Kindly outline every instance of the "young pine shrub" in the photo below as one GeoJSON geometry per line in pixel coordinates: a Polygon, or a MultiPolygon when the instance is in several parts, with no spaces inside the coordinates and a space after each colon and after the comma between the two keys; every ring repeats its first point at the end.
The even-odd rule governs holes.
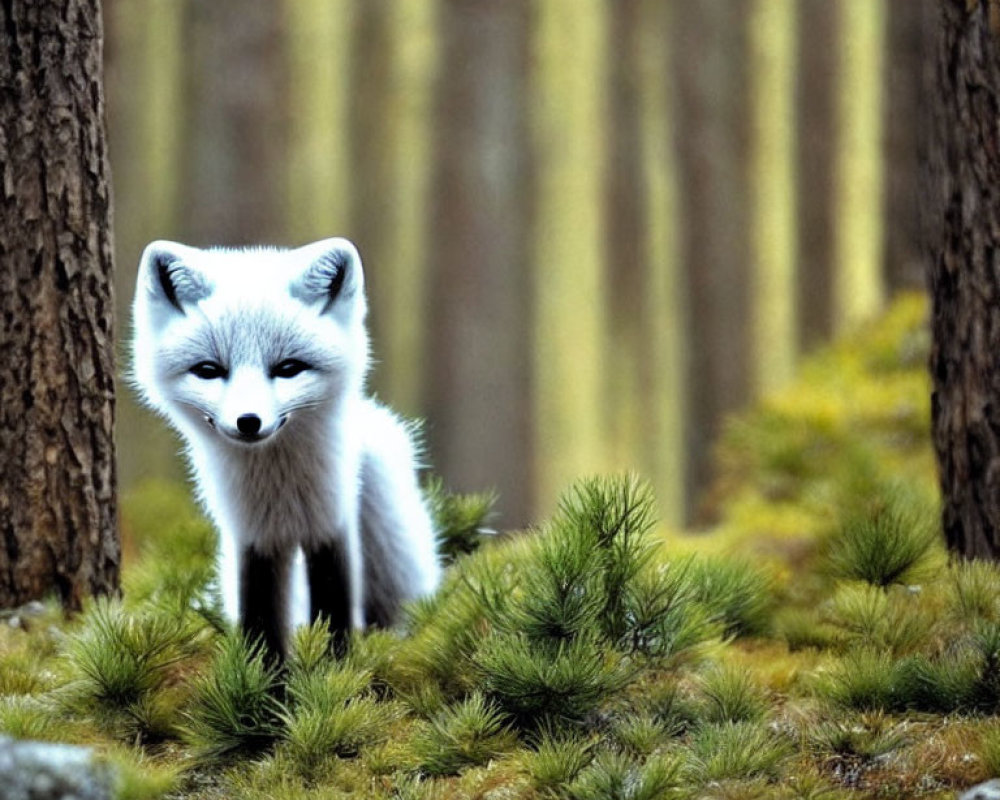
{"type": "Polygon", "coordinates": [[[581,724],[634,678],[634,670],[620,654],[605,647],[597,638],[579,637],[556,644],[540,645],[519,634],[495,634],[486,639],[476,655],[476,662],[482,672],[484,693],[490,698],[523,729],[581,724]]]}
{"type": "Polygon", "coordinates": [[[815,609],[809,608],[786,607],[776,612],[774,619],[775,636],[785,641],[790,651],[793,652],[809,648],[820,650],[832,649],[840,646],[843,641],[843,635],[840,629],[821,618],[815,609]]]}
{"type": "Polygon", "coordinates": [[[282,751],[298,774],[312,779],[332,757],[355,757],[363,747],[377,744],[386,738],[390,725],[402,716],[402,708],[393,701],[380,702],[370,689],[371,673],[350,663],[350,659],[338,661],[331,657],[332,643],[329,627],[320,619],[312,625],[297,631],[292,645],[285,688],[286,702],[278,715],[282,724],[282,751]]]}
{"type": "Polygon", "coordinates": [[[823,562],[826,572],[835,578],[863,581],[882,588],[895,584],[915,584],[933,575],[943,567],[943,551],[939,529],[938,515],[933,503],[913,488],[904,484],[876,484],[875,488],[860,496],[848,498],[854,505],[846,511],[837,530],[824,543],[823,562]]]}
{"type": "MultiPolygon", "coordinates": [[[[599,637],[602,630],[602,615],[605,611],[604,578],[601,560],[595,553],[593,539],[574,527],[554,525],[538,534],[531,558],[522,565],[521,583],[524,589],[514,594],[499,586],[492,587],[488,593],[482,589],[483,605],[488,618],[495,629],[511,635],[519,635],[540,646],[569,642],[578,637],[599,637]]],[[[481,576],[478,583],[482,587],[490,586],[485,576],[481,576]]]]}
{"type": "Polygon", "coordinates": [[[665,800],[672,797],[680,797],[682,763],[677,759],[667,755],[652,756],[643,763],[626,754],[614,751],[604,751],[596,756],[590,765],[581,770],[575,780],[566,787],[565,795],[572,800],[665,800]]]}
{"type": "Polygon", "coordinates": [[[642,758],[649,756],[669,739],[678,730],[675,726],[661,722],[657,717],[647,712],[631,713],[616,718],[611,729],[611,738],[623,751],[642,758]]]}
{"type": "Polygon", "coordinates": [[[991,622],[1000,622],[1000,565],[994,562],[975,559],[957,561],[949,565],[949,574],[952,591],[951,605],[954,616],[961,622],[979,619],[991,622]]]}
{"type": "Polygon", "coordinates": [[[793,751],[790,742],[758,722],[744,721],[704,725],[695,732],[690,744],[690,751],[685,770],[685,777],[689,782],[701,785],[711,782],[729,780],[749,780],[760,778],[775,780],[779,777],[782,764],[793,751]]]}
{"type": "Polygon", "coordinates": [[[594,739],[587,739],[576,733],[557,733],[543,729],[536,737],[533,749],[520,754],[519,758],[535,789],[543,797],[558,796],[593,759],[594,739]]]}
{"type": "Polygon", "coordinates": [[[764,719],[768,706],[768,700],[762,688],[757,685],[747,670],[728,666],[717,666],[701,677],[699,685],[701,697],[701,718],[710,723],[739,722],[759,722],[764,719]]]}
{"type": "Polygon", "coordinates": [[[890,654],[883,650],[861,647],[848,652],[828,672],[818,677],[816,688],[819,695],[842,707],[864,711],[877,711],[899,708],[902,698],[899,680],[901,673],[900,662],[894,660],[890,654]]]}
{"type": "Polygon", "coordinates": [[[483,547],[468,557],[460,560],[445,576],[443,584],[434,595],[413,602],[406,607],[406,626],[412,634],[402,642],[392,661],[383,672],[386,680],[398,693],[411,698],[428,698],[438,694],[445,700],[456,700],[479,687],[479,674],[474,662],[474,655],[489,630],[488,615],[496,616],[509,598],[518,593],[518,575],[523,572],[528,550],[526,536],[483,547]],[[429,681],[437,685],[439,692],[429,693],[425,687],[429,681]]]}
{"type": "Polygon", "coordinates": [[[921,604],[921,596],[902,587],[889,587],[885,589],[864,583],[841,584],[825,609],[824,619],[840,631],[842,639],[850,645],[886,650],[897,656],[915,652],[928,643],[937,625],[935,615],[921,604]]]}
{"type": "Polygon", "coordinates": [[[259,752],[272,744],[280,734],[279,718],[281,707],[276,698],[279,688],[278,668],[267,662],[262,647],[249,644],[237,631],[220,638],[208,669],[195,680],[187,718],[186,738],[200,757],[215,758],[239,754],[259,752]]]}
{"type": "Polygon", "coordinates": [[[773,579],[767,572],[742,559],[722,557],[695,557],[690,563],[689,574],[696,599],[707,607],[710,613],[722,621],[727,636],[750,636],[767,634],[771,627],[771,619],[775,604],[773,579]]]}
{"type": "Polygon", "coordinates": [[[903,659],[895,672],[897,689],[896,706],[935,713],[969,712],[987,704],[984,689],[982,660],[972,647],[961,646],[933,658],[920,654],[903,659]]]}
{"type": "Polygon", "coordinates": [[[905,726],[893,724],[881,711],[844,719],[832,719],[824,720],[812,727],[809,733],[809,743],[811,748],[821,754],[831,754],[837,757],[870,761],[900,749],[908,743],[905,726]]]}
{"type": "Polygon", "coordinates": [[[495,492],[489,492],[462,494],[450,492],[445,488],[443,480],[433,475],[424,484],[424,497],[432,517],[437,535],[438,551],[446,565],[454,562],[459,556],[474,552],[489,537],[496,533],[486,525],[498,498],[495,492]]]}
{"type": "Polygon", "coordinates": [[[203,626],[183,614],[169,614],[157,607],[145,606],[134,612],[127,611],[118,600],[99,599],[85,612],[82,628],[68,640],[66,654],[71,680],[61,695],[61,700],[69,709],[93,718],[105,730],[127,739],[159,739],[173,734],[179,699],[168,685],[179,665],[200,653],[205,633],[203,626]]]}
{"type": "Polygon", "coordinates": [[[68,736],[66,721],[64,716],[58,714],[57,710],[40,698],[28,695],[0,697],[0,733],[18,739],[26,739],[42,741],[72,741],[72,736],[68,736]]]}
{"type": "Polygon", "coordinates": [[[636,654],[664,663],[718,632],[694,598],[683,571],[654,565],[655,548],[648,536],[652,523],[652,496],[648,486],[631,477],[582,481],[563,497],[558,515],[531,542],[518,566],[518,580],[499,579],[481,569],[466,571],[477,588],[481,606],[492,630],[473,655],[484,693],[521,728],[529,730],[540,726],[582,723],[632,680],[640,667],[636,654]]]}
{"type": "MultiPolygon", "coordinates": [[[[598,570],[602,605],[598,620],[604,636],[612,645],[628,637],[630,625],[627,604],[630,585],[652,559],[656,548],[648,536],[655,522],[655,500],[650,486],[633,475],[619,477],[587,479],[579,482],[563,495],[549,536],[556,541],[567,543],[589,553],[598,570]]],[[[558,558],[561,549],[557,546],[552,554],[558,558]]]]}
{"type": "Polygon", "coordinates": [[[452,706],[445,708],[433,717],[416,740],[415,749],[422,771],[432,776],[455,775],[467,767],[485,765],[490,761],[513,749],[517,741],[503,714],[479,694],[474,694],[452,706]]]}
{"type": "Polygon", "coordinates": [[[635,575],[628,585],[625,606],[626,619],[625,634],[618,644],[619,648],[630,653],[639,654],[663,667],[677,667],[680,663],[698,658],[703,644],[719,638],[723,632],[723,624],[699,599],[699,590],[690,577],[690,560],[664,564],[651,564],[635,575]]]}

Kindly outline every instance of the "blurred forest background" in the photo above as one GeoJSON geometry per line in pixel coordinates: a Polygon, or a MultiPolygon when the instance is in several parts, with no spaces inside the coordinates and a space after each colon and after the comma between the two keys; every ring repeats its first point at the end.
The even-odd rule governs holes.
{"type": "MultiPolygon", "coordinates": [[[[354,239],[363,255],[370,298],[377,395],[405,414],[425,418],[429,461],[454,490],[498,489],[501,526],[521,526],[551,511],[558,491],[580,475],[632,468],[652,480],[668,523],[697,520],[700,496],[710,481],[711,446],[726,413],[789,381],[800,355],[877,312],[900,287],[923,285],[918,217],[920,90],[929,20],[928,0],[262,0],[105,0],[107,86],[115,203],[118,297],[123,342],[139,253],[151,238],[169,238],[196,245],[297,244],[337,234],[354,239]]],[[[177,442],[122,391],[118,441],[124,490],[149,477],[182,477],[177,442]]]]}

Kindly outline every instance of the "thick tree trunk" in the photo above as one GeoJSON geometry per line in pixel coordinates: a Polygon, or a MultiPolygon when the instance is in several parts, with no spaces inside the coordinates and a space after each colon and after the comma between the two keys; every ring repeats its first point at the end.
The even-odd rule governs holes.
{"type": "Polygon", "coordinates": [[[0,606],[13,606],[55,591],[69,608],[78,608],[85,596],[117,590],[119,545],[116,528],[114,449],[112,427],[114,413],[113,302],[109,172],[105,141],[101,54],[102,32],[99,0],[6,0],[0,4],[0,54],[0,246],[0,311],[3,321],[0,364],[0,606]]]}
{"type": "Polygon", "coordinates": [[[928,218],[936,237],[929,277],[933,300],[933,349],[930,363],[934,385],[932,405],[933,431],[942,487],[944,532],[950,550],[965,557],[1000,558],[1000,303],[1000,137],[997,125],[1000,102],[1000,17],[995,3],[941,0],[935,95],[935,145],[931,150],[931,202],[936,204],[928,218]]]}

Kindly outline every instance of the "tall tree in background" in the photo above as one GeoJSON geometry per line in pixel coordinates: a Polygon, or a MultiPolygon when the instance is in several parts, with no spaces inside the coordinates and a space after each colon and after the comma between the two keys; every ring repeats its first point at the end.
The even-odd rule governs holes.
{"type": "Polygon", "coordinates": [[[750,294],[749,245],[746,168],[748,119],[746,61],[748,4],[721,0],[703,0],[674,4],[675,72],[679,77],[676,139],[679,149],[679,194],[686,199],[682,212],[682,260],[688,283],[690,315],[689,350],[697,355],[688,366],[688,497],[696,497],[708,487],[712,474],[712,446],[719,433],[724,415],[744,405],[750,397],[751,349],[749,345],[750,309],[746,299],[750,294]]]}
{"type": "Polygon", "coordinates": [[[429,254],[430,306],[434,311],[428,332],[431,376],[427,384],[429,409],[449,409],[451,416],[446,429],[432,427],[428,432],[436,466],[458,490],[478,490],[490,485],[497,487],[505,526],[527,523],[532,505],[531,397],[529,259],[530,182],[526,90],[530,16],[525,3],[445,3],[440,10],[442,57],[436,101],[436,154],[429,254]]]}
{"type": "Polygon", "coordinates": [[[833,331],[833,246],[836,223],[833,189],[835,139],[830,135],[835,125],[834,87],[837,45],[842,33],[837,5],[829,0],[799,0],[797,4],[799,40],[797,52],[797,75],[798,137],[797,141],[798,253],[797,257],[798,275],[799,342],[801,350],[808,350],[828,340],[833,331]]]}
{"type": "Polygon", "coordinates": [[[0,4],[0,88],[0,208],[0,312],[3,320],[0,365],[0,606],[11,606],[56,591],[65,605],[77,609],[88,595],[117,589],[120,549],[117,535],[113,430],[114,400],[112,259],[109,173],[105,139],[101,52],[103,35],[99,0],[38,0],[0,4]]]}
{"type": "Polygon", "coordinates": [[[192,243],[202,245],[272,244],[283,240],[284,158],[288,119],[284,103],[288,90],[284,42],[285,19],[280,3],[187,2],[184,24],[186,125],[183,163],[186,195],[184,227],[190,232],[192,243]]]}
{"type": "Polygon", "coordinates": [[[884,165],[886,186],[885,233],[885,276],[889,290],[922,287],[925,255],[920,227],[920,180],[919,141],[923,114],[923,82],[919,79],[923,66],[932,55],[930,50],[934,7],[938,0],[896,0],[887,5],[886,60],[885,79],[887,91],[883,108],[885,130],[884,165]]]}
{"type": "Polygon", "coordinates": [[[931,150],[931,187],[925,194],[934,203],[927,220],[934,225],[929,281],[933,297],[931,370],[933,379],[932,424],[943,495],[943,527],[949,548],[966,557],[1000,558],[1000,300],[1000,272],[997,267],[1000,250],[1000,138],[997,121],[1000,86],[1000,10],[992,1],[940,0],[934,95],[934,141],[931,150]]]}

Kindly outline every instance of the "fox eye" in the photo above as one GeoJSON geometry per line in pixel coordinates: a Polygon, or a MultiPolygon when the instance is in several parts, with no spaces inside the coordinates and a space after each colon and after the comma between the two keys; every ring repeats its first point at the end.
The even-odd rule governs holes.
{"type": "Polygon", "coordinates": [[[298,359],[286,359],[271,368],[271,377],[276,378],[291,378],[306,370],[311,369],[310,365],[298,359]]]}
{"type": "Polygon", "coordinates": [[[227,372],[224,367],[216,362],[210,361],[202,361],[191,367],[189,371],[197,377],[201,379],[209,380],[227,377],[227,372]]]}

